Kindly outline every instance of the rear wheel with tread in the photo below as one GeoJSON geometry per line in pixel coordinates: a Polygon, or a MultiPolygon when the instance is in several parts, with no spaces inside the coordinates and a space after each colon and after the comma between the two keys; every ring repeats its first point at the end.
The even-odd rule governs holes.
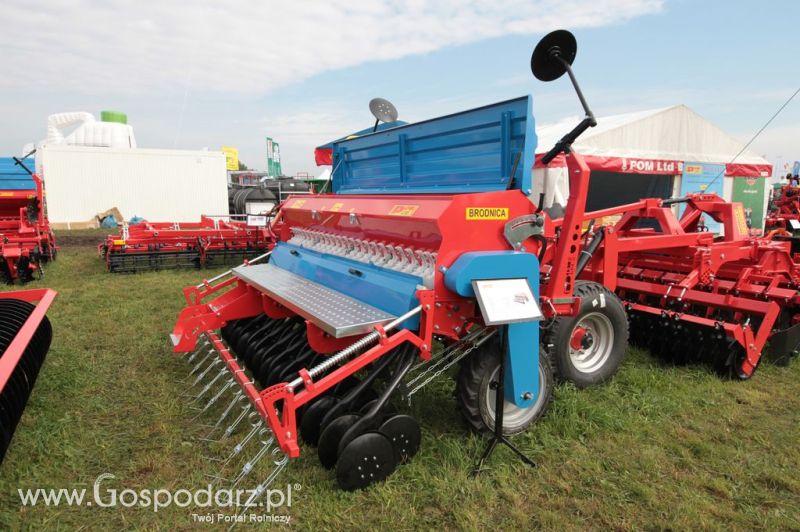
{"type": "MultiPolygon", "coordinates": [[[[496,389],[500,365],[500,352],[499,339],[496,335],[468,356],[462,364],[458,376],[456,391],[458,405],[470,429],[476,432],[489,432],[494,430],[496,389]]],[[[510,435],[522,432],[544,415],[551,400],[554,381],[552,369],[547,354],[540,348],[539,363],[539,394],[531,408],[520,408],[506,400],[504,408],[504,421],[503,434],[510,435]]]]}

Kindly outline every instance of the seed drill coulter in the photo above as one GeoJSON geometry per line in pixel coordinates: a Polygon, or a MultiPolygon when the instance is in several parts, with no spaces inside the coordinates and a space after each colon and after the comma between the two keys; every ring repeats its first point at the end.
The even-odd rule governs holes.
{"type": "Polygon", "coordinates": [[[282,206],[271,227],[275,239],[270,251],[213,279],[184,290],[187,303],[170,335],[176,352],[189,354],[193,401],[199,412],[214,412],[206,439],[231,443],[215,477],[240,486],[261,459],[271,464],[252,496],[260,496],[288,461],[313,446],[323,466],[334,469],[338,485],[349,491],[382,480],[415,455],[421,442],[420,426],[414,418],[395,409],[398,397],[407,398],[457,363],[456,400],[469,428],[477,432],[495,431],[495,437],[522,432],[543,415],[550,401],[555,374],[582,387],[605,381],[617,371],[628,343],[628,313],[639,325],[634,339],[682,348],[697,340],[714,347],[734,376],[749,377],[770,337],[796,347],[797,268],[785,243],[750,239],[740,227],[740,205],[726,203],[713,195],[696,195],[676,200],[646,200],[617,209],[623,216],[617,224],[599,227],[592,222],[613,212],[585,213],[590,170],[570,145],[595,122],[571,71],[577,45],[572,34],[559,29],[543,38],[530,58],[533,75],[545,82],[569,74],[587,116],[541,159],[545,164],[564,155],[569,173],[570,198],[564,210],[544,208],[545,194],[534,194],[531,171],[536,147],[531,97],[523,97],[417,123],[388,128],[332,142],[332,194],[290,198],[282,206]],[[516,322],[498,327],[488,325],[475,283],[525,279],[539,307],[542,320],[516,322]],[[698,220],[704,212],[724,223],[724,238],[698,230],[698,220]],[[677,200],[688,204],[679,220],[670,206],[677,200]],[[657,220],[660,229],[640,228],[640,219],[657,220]]]}

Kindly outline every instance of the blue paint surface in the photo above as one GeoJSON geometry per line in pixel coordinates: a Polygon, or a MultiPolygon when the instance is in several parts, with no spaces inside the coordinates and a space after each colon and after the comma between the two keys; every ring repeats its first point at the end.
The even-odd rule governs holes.
{"type": "MultiPolygon", "coordinates": [[[[0,158],[0,190],[35,190],[36,186],[30,175],[25,169],[20,166],[15,164],[14,158],[9,157],[5,158],[0,158]]],[[[33,172],[35,169],[34,160],[27,159],[22,162],[33,172]]]]}
{"type": "MultiPolygon", "coordinates": [[[[492,251],[490,252],[471,252],[461,255],[445,274],[445,284],[451,290],[465,297],[475,297],[472,285],[473,280],[526,278],[535,297],[539,298],[539,262],[534,254],[509,251],[492,251]]],[[[508,345],[505,355],[507,368],[504,381],[505,399],[519,407],[526,408],[532,406],[539,394],[539,324],[536,320],[531,322],[513,323],[508,325],[508,345]],[[523,399],[529,392],[531,399],[523,399]]]]}
{"type": "MultiPolygon", "coordinates": [[[[416,295],[417,286],[424,281],[419,277],[374,266],[364,263],[307,249],[280,241],[275,247],[270,258],[270,263],[317,283],[389,313],[398,316],[405,313],[419,305],[416,295]],[[362,275],[351,274],[350,269],[358,270],[362,275]]],[[[400,327],[415,330],[419,329],[419,317],[414,317],[403,323],[400,327]]]]}
{"type": "Polygon", "coordinates": [[[392,128],[352,139],[333,142],[333,167],[332,184],[334,193],[347,194],[469,193],[504,190],[508,187],[510,175],[518,154],[519,159],[514,176],[514,187],[524,191],[531,188],[531,173],[536,145],[531,96],[526,96],[434,119],[392,128]]]}

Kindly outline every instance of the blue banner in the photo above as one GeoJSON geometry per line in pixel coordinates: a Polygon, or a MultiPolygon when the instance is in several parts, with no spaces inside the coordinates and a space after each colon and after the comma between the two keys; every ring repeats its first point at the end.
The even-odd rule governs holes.
{"type": "MultiPolygon", "coordinates": [[[[694,163],[689,162],[684,163],[681,185],[680,196],[682,197],[690,193],[715,193],[723,198],[723,188],[725,168],[725,164],[694,163]]],[[[720,233],[720,224],[707,215],[704,215],[704,221],[706,226],[710,232],[716,233],[720,233]]],[[[686,205],[681,204],[678,215],[682,215],[686,205]]]]}

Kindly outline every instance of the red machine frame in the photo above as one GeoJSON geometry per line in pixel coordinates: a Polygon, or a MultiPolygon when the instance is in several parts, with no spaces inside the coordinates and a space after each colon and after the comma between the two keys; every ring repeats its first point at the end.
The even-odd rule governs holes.
{"type": "Polygon", "coordinates": [[[790,183],[781,187],[778,197],[774,197],[770,202],[770,210],[765,220],[765,230],[769,233],[776,235],[790,235],[796,232],[791,226],[791,221],[800,221],[800,186],[795,186],[790,183]]]}
{"type": "MultiPolygon", "coordinates": [[[[406,315],[385,326],[376,326],[367,336],[335,339],[326,335],[310,321],[306,322],[308,340],[313,349],[321,353],[335,353],[333,359],[347,360],[345,352],[355,346],[357,351],[375,341],[375,345],[316,380],[305,370],[300,370],[294,383],[282,383],[259,391],[214,331],[234,320],[256,316],[263,313],[274,320],[294,315],[292,311],[279,305],[260,291],[235,277],[231,277],[214,285],[207,281],[183,291],[188,306],[180,314],[172,335],[175,352],[189,352],[195,348],[198,337],[204,333],[262,419],[271,427],[282,450],[293,459],[300,454],[295,411],[340,382],[404,343],[409,342],[419,349],[420,360],[430,360],[433,334],[458,339],[464,336],[472,324],[483,322],[474,301],[456,295],[445,287],[440,264],[451,264],[460,254],[470,250],[509,249],[510,244],[502,237],[506,220],[487,221],[481,230],[471,234],[463,230],[464,208],[477,205],[509,205],[509,219],[532,214],[531,202],[516,190],[504,191],[452,196],[339,196],[319,196],[288,200],[277,217],[273,229],[280,240],[289,240],[292,225],[310,222],[315,215],[347,218],[351,211],[378,221],[377,211],[390,224],[396,224],[397,216],[385,216],[392,204],[416,202],[414,213],[418,231],[425,234],[425,222],[439,228],[449,227],[452,231],[439,242],[436,275],[433,288],[416,291],[419,307],[411,313],[420,315],[419,333],[403,329],[390,336],[387,332],[410,317],[406,315]],[[330,204],[335,199],[333,208],[316,210],[316,203],[330,204]],[[204,304],[202,300],[217,294],[212,304],[204,304]]],[[[572,296],[580,249],[580,239],[590,170],[578,154],[566,157],[576,201],[572,202],[564,219],[556,224],[544,215],[546,236],[554,241],[542,264],[549,264],[548,282],[541,285],[542,310],[549,317],[575,314],[581,300],[572,296]],[[556,226],[562,226],[557,236],[556,226]]]]}
{"type": "MultiPolygon", "coordinates": [[[[125,227],[118,235],[109,235],[98,247],[99,255],[105,259],[108,270],[115,271],[114,261],[126,257],[133,259],[140,257],[144,259],[163,257],[172,254],[177,256],[190,255],[192,264],[198,267],[209,266],[214,256],[229,254],[239,255],[245,251],[256,254],[270,249],[273,241],[269,225],[264,227],[248,226],[246,222],[220,219],[214,217],[202,216],[200,222],[186,223],[156,222],[145,222],[125,227]]],[[[136,269],[148,269],[144,267],[136,269]]]]}
{"type": "Polygon", "coordinates": [[[55,259],[57,250],[53,233],[46,215],[46,207],[43,182],[37,174],[33,173],[31,177],[35,184],[34,194],[27,190],[0,190],[0,258],[4,264],[2,265],[9,282],[30,280],[36,271],[41,271],[42,262],[55,259]],[[36,215],[32,217],[30,211],[31,202],[36,203],[36,215]]]}
{"type": "Polygon", "coordinates": [[[721,328],[745,350],[738,377],[746,378],[752,375],[782,311],[789,312],[787,327],[800,323],[800,295],[794,287],[800,282],[800,265],[793,260],[789,243],[749,237],[741,204],[726,202],[714,194],[693,194],[685,197],[686,209],[680,219],[676,217],[669,203],[659,199],[651,199],[586,214],[586,220],[622,215],[618,222],[605,228],[602,245],[594,255],[583,277],[598,282],[615,291],[627,304],[629,310],[650,314],[661,318],[682,320],[714,329],[721,328]],[[724,237],[699,230],[702,214],[707,214],[723,225],[724,237]],[[636,228],[641,220],[654,220],[658,228],[636,228]],[[728,314],[725,319],[720,318],[720,313],[728,314]]]}
{"type": "Polygon", "coordinates": [[[0,292],[0,299],[17,299],[32,303],[36,303],[36,307],[0,358],[0,392],[4,389],[8,381],[39,326],[45,317],[58,292],[51,289],[39,289],[19,291],[0,292]]]}

